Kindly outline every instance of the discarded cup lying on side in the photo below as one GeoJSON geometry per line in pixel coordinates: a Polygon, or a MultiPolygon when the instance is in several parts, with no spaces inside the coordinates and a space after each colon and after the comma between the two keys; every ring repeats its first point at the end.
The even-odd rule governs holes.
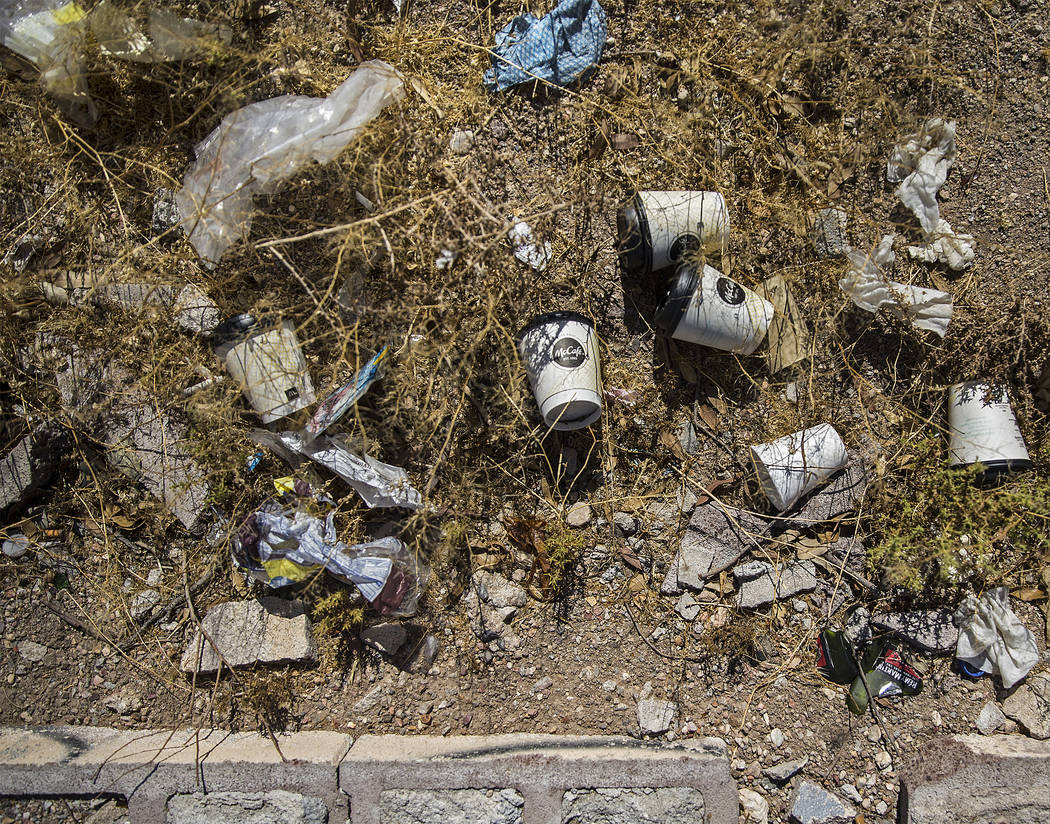
{"type": "Polygon", "coordinates": [[[703,266],[702,271],[694,263],[683,263],[676,269],[664,301],[656,311],[655,322],[663,333],[675,339],[741,354],[752,354],[765,337],[774,315],[774,308],[771,303],[708,265],[703,266]]]}
{"type": "Polygon", "coordinates": [[[978,482],[992,482],[1002,475],[1031,468],[1031,460],[1008,398],[1006,387],[978,382],[965,382],[951,385],[947,391],[949,440],[949,462],[952,467],[961,467],[981,463],[985,468],[977,477],[978,482]]]}
{"type": "Polygon", "coordinates": [[[241,384],[242,390],[264,423],[269,423],[305,407],[315,401],[315,392],[293,323],[288,320],[279,322],[257,319],[249,314],[239,314],[221,323],[214,332],[215,352],[224,362],[232,377],[241,384]]]}
{"type": "Polygon", "coordinates": [[[634,275],[646,275],[680,262],[688,251],[716,252],[724,248],[729,228],[729,215],[724,197],[715,191],[644,191],[638,193],[617,215],[620,261],[624,272],[634,275]]]}
{"type": "Polygon", "coordinates": [[[534,317],[519,336],[519,350],[529,377],[531,387],[546,425],[555,430],[566,431],[587,427],[599,418],[601,413],[600,370],[596,332],[592,321],[579,313],[563,311],[534,317]]]}
{"type": "Polygon", "coordinates": [[[784,511],[804,495],[822,484],[847,464],[847,453],[840,436],[830,424],[825,423],[814,427],[782,437],[770,443],[751,446],[752,458],[764,493],[778,511],[784,511]]]}

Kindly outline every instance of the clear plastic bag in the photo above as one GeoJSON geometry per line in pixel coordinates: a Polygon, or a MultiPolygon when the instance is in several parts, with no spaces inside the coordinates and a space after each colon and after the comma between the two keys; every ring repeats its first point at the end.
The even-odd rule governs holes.
{"type": "Polygon", "coordinates": [[[395,70],[383,61],[371,61],[364,63],[326,98],[287,95],[251,104],[231,113],[196,148],[197,159],[187,172],[183,186],[176,197],[191,243],[204,260],[216,263],[226,249],[250,229],[254,196],[274,191],[278,184],[311,162],[324,163],[332,161],[384,107],[402,98],[404,91],[403,82],[395,70]]]}

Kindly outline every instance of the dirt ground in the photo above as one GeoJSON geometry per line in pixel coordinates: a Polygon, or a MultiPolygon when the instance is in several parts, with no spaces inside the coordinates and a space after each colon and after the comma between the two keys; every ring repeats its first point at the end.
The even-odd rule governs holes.
{"type": "MultiPolygon", "coordinates": [[[[186,402],[178,395],[198,364],[214,366],[206,344],[170,329],[170,318],[45,304],[36,282],[59,271],[190,279],[212,294],[225,314],[270,305],[298,313],[317,383],[352,373],[358,354],[421,333],[343,427],[427,490],[425,511],[398,523],[435,570],[428,596],[413,622],[442,642],[430,673],[403,672],[347,635],[318,628],[319,663],[254,669],[193,682],[177,669],[194,617],[181,596],[192,587],[195,613],[250,591],[230,570],[226,542],[182,530],[133,482],[108,469],[87,437],[51,484],[4,522],[32,518],[52,535],[20,560],[0,559],[0,723],[306,729],[423,734],[531,732],[638,735],[637,696],[645,684],[679,706],[670,737],[719,736],[729,742],[735,778],[768,798],[771,820],[784,820],[790,789],[761,776],[762,767],[807,757],[802,774],[840,795],[852,784],[869,821],[894,818],[899,769],[932,736],[970,732],[985,701],[1003,699],[989,678],[969,681],[950,670],[951,658],[907,653],[926,679],[921,695],[878,702],[879,718],[850,716],[841,690],[813,670],[815,633],[826,623],[841,625],[852,608],[954,607],[966,587],[1038,588],[1050,547],[1045,537],[1010,539],[1005,520],[979,523],[997,553],[988,564],[948,583],[930,547],[959,523],[952,513],[928,510],[929,535],[893,561],[921,583],[911,590],[877,551],[922,492],[929,443],[942,444],[943,387],[977,377],[1006,382],[1035,466],[1008,489],[1046,497],[1050,438],[1034,392],[1048,349],[1050,44],[1045,4],[928,2],[801,5],[609,2],[609,42],[596,75],[575,92],[486,94],[480,83],[493,33],[519,9],[505,5],[410,4],[401,24],[384,7],[274,2],[223,16],[236,30],[233,55],[212,67],[147,67],[91,76],[102,114],[97,130],[76,132],[26,71],[3,74],[0,252],[31,228],[45,226],[49,241],[21,273],[4,264],[3,439],[12,445],[35,419],[72,421],[56,401],[52,377],[24,365],[23,347],[45,329],[114,351],[204,438],[216,512],[243,519],[289,469],[269,454],[249,473],[251,415],[230,386],[186,402]],[[829,579],[814,593],[753,613],[735,610],[730,587],[688,624],[659,589],[689,516],[675,501],[710,490],[745,509],[769,511],[748,468],[747,445],[833,419],[850,447],[875,449],[880,470],[860,510],[803,536],[854,535],[873,555],[858,568],[875,588],[829,579]],[[184,240],[148,242],[153,190],[178,185],[195,143],[235,106],[283,93],[327,94],[362,57],[386,59],[419,85],[332,166],[314,167],[262,202],[252,234],[209,272],[184,240]],[[634,189],[710,188],[725,193],[732,221],[728,254],[715,265],[750,287],[776,272],[787,277],[812,333],[813,359],[774,375],[760,354],[747,358],[681,344],[670,350],[650,326],[658,296],[617,269],[614,211],[634,189]],[[815,210],[837,204],[849,214],[849,242],[865,250],[890,230],[915,240],[919,230],[884,179],[892,145],[934,115],[957,120],[959,154],[939,201],[954,228],[975,236],[976,264],[962,275],[910,261],[901,248],[895,278],[952,292],[956,311],[943,341],[854,308],[838,288],[844,260],[816,260],[808,234],[815,210]],[[508,336],[534,313],[560,307],[587,312],[599,322],[604,386],[638,392],[632,405],[609,396],[600,425],[545,439],[508,336]],[[594,509],[571,579],[552,603],[531,598],[510,623],[518,643],[479,642],[461,598],[477,568],[522,580],[533,563],[505,534],[517,518],[536,518],[553,530],[576,501],[594,509]],[[352,221],[346,241],[290,244],[289,258],[319,295],[378,248],[383,258],[358,289],[359,325],[328,303],[310,306],[295,278],[258,243],[352,221]],[[542,276],[516,263],[502,237],[511,215],[525,216],[554,247],[554,261],[542,276]],[[618,537],[611,517],[624,510],[640,518],[637,537],[618,537]],[[476,147],[461,157],[447,147],[454,130],[473,130],[476,147]],[[678,448],[678,430],[690,418],[698,428],[695,454],[678,448]],[[442,247],[462,256],[447,274],[432,267],[442,247]],[[373,199],[381,217],[370,223],[353,193],[373,199]],[[558,460],[581,467],[576,481],[557,476],[558,460]],[[46,647],[40,661],[25,657],[26,641],[46,647]],[[157,602],[130,617],[143,591],[157,602]],[[781,397],[791,382],[800,390],[795,404],[781,397]]],[[[391,514],[366,511],[346,487],[330,482],[346,541],[377,529],[391,514]]],[[[0,805],[6,820],[86,821],[86,807],[0,805]]],[[[1012,604],[1037,641],[1047,669],[1042,600],[1012,604]]],[[[312,607],[340,586],[334,582],[294,593],[312,607]]],[[[1046,512],[1018,515],[1036,531],[1046,512]]],[[[182,3],[182,12],[212,19],[204,8],[182,3]]],[[[794,546],[766,548],[787,561],[794,546]]]]}

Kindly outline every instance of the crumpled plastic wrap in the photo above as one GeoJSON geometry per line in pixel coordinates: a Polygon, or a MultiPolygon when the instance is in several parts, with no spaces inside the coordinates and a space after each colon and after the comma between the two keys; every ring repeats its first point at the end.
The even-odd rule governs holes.
{"type": "Polygon", "coordinates": [[[535,80],[546,81],[556,86],[566,87],[600,62],[606,39],[606,13],[597,0],[564,0],[541,19],[528,12],[514,18],[496,34],[494,47],[491,55],[492,67],[484,73],[484,84],[491,91],[502,91],[515,85],[535,80]]]}
{"type": "Polygon", "coordinates": [[[531,267],[538,272],[542,272],[548,264],[552,254],[551,245],[548,241],[541,244],[536,243],[534,237],[531,226],[526,222],[517,220],[508,233],[508,238],[513,247],[515,258],[531,267]]]}
{"type": "Polygon", "coordinates": [[[306,433],[310,436],[317,436],[338,420],[368,389],[380,375],[383,364],[390,352],[390,346],[386,345],[363,366],[353,378],[330,393],[318,406],[305,428],[306,433]]]}
{"type": "Polygon", "coordinates": [[[873,253],[866,254],[850,249],[846,253],[850,263],[850,269],[847,275],[839,281],[840,288],[860,308],[870,312],[885,308],[895,316],[910,323],[915,328],[934,332],[943,338],[952,316],[953,301],[950,294],[937,290],[899,283],[888,279],[886,271],[896,261],[892,246],[895,235],[885,235],[873,253]]]}
{"type": "Polygon", "coordinates": [[[900,184],[896,192],[902,203],[914,213],[927,236],[927,244],[909,247],[909,253],[913,258],[927,262],[941,262],[958,271],[968,268],[973,262],[972,236],[955,233],[950,224],[940,216],[938,194],[956,157],[955,122],[934,118],[928,120],[921,131],[908,137],[894,148],[887,164],[887,180],[900,184]]]}
{"type": "Polygon", "coordinates": [[[330,499],[314,494],[305,482],[296,480],[294,490],[284,495],[281,500],[269,499],[243,523],[232,542],[231,552],[234,563],[251,577],[275,589],[307,580],[322,569],[338,579],[357,587],[366,600],[384,616],[406,616],[414,614],[430,575],[429,568],[397,538],[391,537],[356,545],[348,545],[337,539],[330,499]]]}
{"type": "Polygon", "coordinates": [[[0,5],[0,43],[33,63],[41,72],[40,80],[45,89],[54,96],[62,111],[74,121],[88,127],[97,121],[97,109],[88,92],[85,74],[83,47],[86,11],[74,0],[8,0],[0,5]]]}
{"type": "Polygon", "coordinates": [[[273,192],[279,184],[311,162],[329,163],[388,105],[401,99],[405,93],[402,79],[388,63],[376,60],[363,63],[326,98],[286,95],[254,103],[230,113],[196,148],[197,160],[190,166],[176,200],[192,245],[204,260],[214,264],[231,244],[247,233],[251,225],[254,195],[273,192]]]}
{"type": "Polygon", "coordinates": [[[416,510],[422,507],[421,495],[412,485],[404,469],[381,462],[367,455],[358,456],[338,437],[322,435],[311,440],[299,432],[287,431],[276,433],[256,428],[252,433],[252,438],[257,444],[270,448],[295,468],[305,457],[327,468],[349,484],[369,507],[399,507],[416,510]]]}
{"type": "Polygon", "coordinates": [[[1039,655],[1034,636],[1020,621],[1009,605],[1009,592],[1006,586],[987,590],[978,600],[971,594],[964,599],[955,612],[953,620],[960,630],[955,657],[976,669],[999,675],[1004,688],[1008,689],[1025,677],[1039,659],[1039,655]]]}

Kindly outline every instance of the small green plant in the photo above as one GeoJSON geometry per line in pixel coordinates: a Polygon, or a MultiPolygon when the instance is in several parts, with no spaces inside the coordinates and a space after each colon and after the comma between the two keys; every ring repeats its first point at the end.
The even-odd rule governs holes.
{"type": "Polygon", "coordinates": [[[318,632],[323,635],[337,636],[356,635],[364,625],[365,619],[364,605],[356,601],[348,588],[342,587],[322,597],[312,605],[311,616],[318,632]]]}
{"type": "Polygon", "coordinates": [[[546,572],[547,586],[550,592],[557,594],[562,590],[569,578],[572,569],[578,560],[585,545],[583,535],[564,526],[559,525],[549,529],[545,539],[546,556],[548,565],[546,572]]]}
{"type": "Polygon", "coordinates": [[[1013,477],[997,488],[982,488],[974,482],[982,467],[952,469],[944,464],[942,440],[934,437],[921,442],[895,487],[888,487],[873,522],[879,541],[869,552],[870,563],[886,582],[916,592],[943,585],[982,584],[1000,581],[1012,571],[1043,556],[1050,548],[1047,532],[1047,514],[1050,510],[1050,482],[1032,472],[1013,477]]]}

